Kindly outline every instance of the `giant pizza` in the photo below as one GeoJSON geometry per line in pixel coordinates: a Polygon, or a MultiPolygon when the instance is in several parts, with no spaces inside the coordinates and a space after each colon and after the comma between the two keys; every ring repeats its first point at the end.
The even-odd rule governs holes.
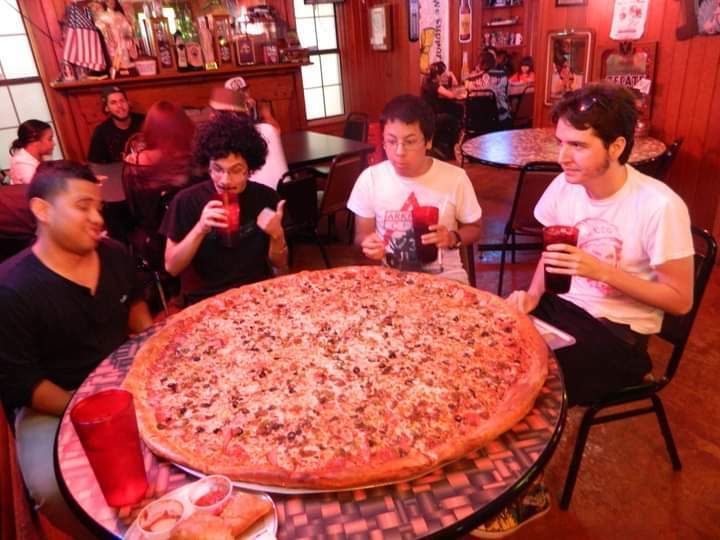
{"type": "Polygon", "coordinates": [[[413,477],[467,454],[509,429],[530,411],[547,375],[547,347],[529,319],[496,296],[445,279],[375,267],[352,267],[299,273],[231,290],[185,310],[144,343],[123,385],[133,393],[142,438],[156,454],[202,472],[226,474],[235,480],[277,486],[316,489],[338,489],[396,481],[413,477]]]}

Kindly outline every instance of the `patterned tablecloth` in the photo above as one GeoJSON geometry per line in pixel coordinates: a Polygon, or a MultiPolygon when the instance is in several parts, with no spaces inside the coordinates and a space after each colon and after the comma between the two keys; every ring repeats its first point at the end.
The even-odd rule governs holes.
{"type": "MultiPolygon", "coordinates": [[[[279,520],[278,539],[316,538],[403,539],[440,535],[454,535],[473,528],[506,503],[549,459],[558,441],[565,419],[565,402],[563,386],[557,363],[552,356],[547,381],[530,413],[512,429],[482,449],[421,478],[388,486],[342,492],[304,495],[271,495],[276,504],[279,520]]],[[[78,390],[63,417],[56,442],[56,476],[70,503],[81,511],[89,525],[111,538],[121,537],[145,504],[195,479],[167,461],[156,458],[147,448],[143,449],[150,488],[144,500],[135,506],[116,509],[107,506],[69,418],[69,412],[74,402],[100,390],[120,385],[143,341],[153,333],[153,329],[129,341],[99,365],[78,390]]]]}
{"type": "MultiPolygon", "coordinates": [[[[463,153],[487,165],[512,168],[521,168],[527,163],[534,161],[544,161],[557,162],[560,147],[554,135],[554,128],[532,128],[524,129],[494,132],[475,137],[465,142],[462,146],[463,153]]],[[[646,161],[662,154],[666,149],[665,144],[660,140],[650,137],[639,137],[635,141],[629,160],[630,164],[646,161]]]]}

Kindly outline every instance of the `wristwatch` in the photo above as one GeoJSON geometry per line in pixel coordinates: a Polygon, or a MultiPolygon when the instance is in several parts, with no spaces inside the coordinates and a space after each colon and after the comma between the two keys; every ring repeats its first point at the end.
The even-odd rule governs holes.
{"type": "Polygon", "coordinates": [[[461,247],[462,243],[462,239],[458,231],[456,230],[452,230],[450,231],[454,239],[454,242],[450,245],[450,249],[457,249],[461,247]]]}

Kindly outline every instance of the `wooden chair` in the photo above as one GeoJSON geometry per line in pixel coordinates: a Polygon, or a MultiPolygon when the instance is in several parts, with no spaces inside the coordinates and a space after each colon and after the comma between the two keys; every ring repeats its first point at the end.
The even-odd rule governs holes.
{"type": "Polygon", "coordinates": [[[704,293],[716,260],[717,246],[715,239],[706,231],[693,227],[692,232],[696,248],[694,275],[694,300],[692,309],[686,315],[680,316],[665,315],[661,331],[656,337],[672,345],[672,350],[663,375],[660,379],[651,379],[637,386],[627,387],[612,393],[597,401],[581,405],[588,407],[583,415],[576,442],[561,498],[560,507],[565,510],[569,507],[590,429],[593,426],[651,413],[655,413],[674,470],[681,470],[681,463],[659,393],[664,388],[670,383],[677,370],[688,340],[704,293]],[[598,415],[604,409],[631,404],[635,407],[618,412],[598,415]],[[651,406],[643,402],[650,400],[651,406]]]}
{"type": "MultiPolygon", "coordinates": [[[[367,159],[364,153],[339,155],[333,159],[319,204],[319,219],[326,218],[328,222],[328,233],[332,234],[334,226],[336,213],[347,209],[347,202],[358,177],[365,168],[367,159]]],[[[352,244],[353,228],[354,221],[352,213],[348,211],[348,231],[350,242],[352,244]]]]}
{"type": "MultiPolygon", "coordinates": [[[[369,130],[369,117],[367,113],[352,112],[346,117],[342,137],[360,142],[367,142],[369,130]]],[[[325,177],[329,174],[329,165],[318,165],[313,168],[318,176],[325,177]]]]}
{"type": "Polygon", "coordinates": [[[501,256],[497,295],[502,294],[506,256],[507,251],[511,251],[511,260],[515,264],[515,252],[519,250],[534,250],[542,248],[542,225],[534,218],[534,208],[547,187],[562,170],[558,163],[552,162],[529,162],[521,169],[510,213],[504,229],[503,238],[501,244],[478,244],[479,251],[500,250],[501,256]],[[517,243],[517,236],[535,238],[534,242],[517,243]]]}
{"type": "Polygon", "coordinates": [[[667,183],[669,176],[670,169],[675,159],[684,140],[681,136],[673,142],[666,150],[663,154],[652,159],[638,163],[634,167],[645,174],[667,183]]]}

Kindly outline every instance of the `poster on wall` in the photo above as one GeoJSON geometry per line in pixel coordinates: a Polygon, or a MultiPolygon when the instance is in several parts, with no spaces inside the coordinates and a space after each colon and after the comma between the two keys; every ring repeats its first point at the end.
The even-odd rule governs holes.
{"type": "Polygon", "coordinates": [[[610,38],[621,41],[636,40],[643,36],[645,29],[649,0],[615,0],[610,38]]]}
{"type": "MultiPolygon", "coordinates": [[[[437,61],[441,61],[449,65],[449,0],[420,0],[420,28],[424,35],[422,37],[428,36],[432,33],[433,38],[432,42],[427,51],[427,59],[428,65],[437,61]]],[[[420,67],[422,72],[423,66],[420,67]]]]}
{"type": "Polygon", "coordinates": [[[636,105],[640,114],[638,122],[638,134],[643,134],[649,128],[652,105],[652,94],[657,46],[657,42],[647,42],[649,43],[621,44],[620,49],[608,49],[603,52],[601,66],[601,77],[612,82],[631,88],[636,98],[636,105]]]}

